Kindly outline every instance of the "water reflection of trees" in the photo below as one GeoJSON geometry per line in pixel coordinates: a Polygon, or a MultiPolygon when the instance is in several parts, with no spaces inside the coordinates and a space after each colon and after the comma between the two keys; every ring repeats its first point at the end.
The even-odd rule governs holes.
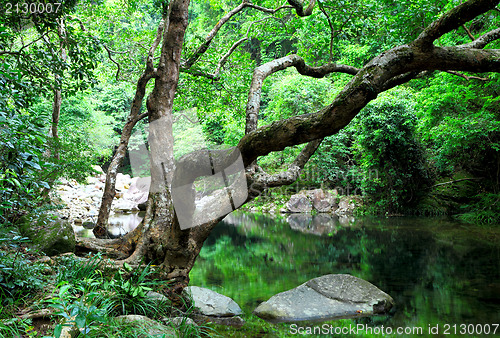
{"type": "MultiPolygon", "coordinates": [[[[393,296],[397,305],[397,310],[390,323],[425,325],[430,323],[463,322],[466,316],[471,322],[500,319],[498,302],[499,278],[499,247],[473,240],[464,229],[458,236],[457,224],[437,219],[363,219],[342,227],[338,222],[327,226],[334,230],[320,236],[312,234],[312,220],[304,220],[310,224],[298,230],[293,230],[284,219],[273,220],[263,216],[245,214],[218,225],[200,254],[201,258],[191,273],[193,284],[210,287],[232,297],[246,309],[251,310],[260,302],[279,292],[292,288],[312,278],[329,273],[348,273],[370,281],[393,296]]],[[[375,319],[364,319],[363,322],[371,322],[375,319]]]]}

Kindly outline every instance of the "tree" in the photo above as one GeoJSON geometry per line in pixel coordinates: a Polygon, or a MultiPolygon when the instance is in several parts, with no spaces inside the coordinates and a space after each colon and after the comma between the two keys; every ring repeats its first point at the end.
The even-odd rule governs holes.
{"type": "MultiPolygon", "coordinates": [[[[488,11],[494,10],[499,1],[487,0],[470,0],[451,9],[427,26],[412,40],[379,54],[361,68],[333,63],[313,67],[308,65],[302,57],[292,54],[266,62],[255,69],[250,86],[246,109],[246,123],[245,134],[234,151],[221,152],[214,157],[213,167],[224,167],[241,154],[246,171],[246,177],[249,188],[248,201],[258,195],[264,188],[289,184],[295,180],[324,137],[335,134],[349,123],[361,109],[381,93],[432,71],[476,72],[500,72],[500,49],[484,49],[487,45],[500,39],[500,29],[490,30],[471,42],[452,46],[439,46],[438,39],[488,11]],[[301,75],[320,78],[335,72],[353,76],[350,81],[331,103],[318,111],[279,120],[259,128],[258,123],[263,82],[269,75],[293,66],[301,75]],[[260,170],[255,161],[261,156],[303,143],[307,144],[286,172],[270,175],[260,170]]],[[[79,245],[95,250],[102,250],[123,261],[135,264],[144,259],[155,262],[163,269],[164,277],[175,280],[180,289],[189,282],[189,273],[207,236],[221,217],[216,218],[199,226],[181,230],[172,200],[172,181],[180,173],[174,169],[173,151],[172,114],[175,94],[179,81],[179,74],[183,71],[217,80],[223,65],[241,42],[236,41],[218,63],[213,73],[197,70],[192,67],[208,49],[216,34],[229,19],[246,8],[273,14],[279,11],[291,9],[302,18],[311,14],[317,5],[315,0],[310,1],[304,5],[297,0],[288,0],[288,5],[269,9],[246,0],[222,17],[198,48],[185,61],[181,58],[188,18],[189,0],[172,0],[164,11],[163,19],[158,28],[156,38],[149,51],[145,70],[139,78],[130,116],[126,123],[118,151],[109,169],[100,222],[106,221],[106,211],[114,195],[114,175],[126,148],[133,125],[142,117],[139,111],[149,81],[154,79],[154,87],[147,100],[148,115],[152,137],[150,137],[152,186],[161,187],[150,191],[148,208],[144,220],[135,230],[116,240],[80,240],[79,245]],[[159,59],[155,65],[155,50],[160,46],[159,59]]],[[[190,168],[189,175],[183,175],[181,184],[188,186],[203,174],[199,154],[193,153],[185,156],[176,164],[178,168],[190,168]]],[[[324,4],[317,3],[324,10],[324,4]]],[[[214,211],[207,208],[206,213],[214,211]]]]}

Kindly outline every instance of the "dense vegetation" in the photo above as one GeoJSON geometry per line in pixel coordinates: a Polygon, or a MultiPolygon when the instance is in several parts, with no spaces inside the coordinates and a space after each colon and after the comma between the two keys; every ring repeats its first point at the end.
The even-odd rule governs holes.
{"type": "MultiPolygon", "coordinates": [[[[1,89],[2,139],[1,216],[4,222],[15,220],[19,212],[41,205],[47,186],[60,176],[82,179],[90,173],[91,164],[105,165],[116,144],[131,103],[135,78],[141,69],[143,48],[153,36],[155,24],[161,15],[161,7],[157,2],[140,1],[93,3],[83,1],[77,4],[68,3],[59,17],[65,20],[66,36],[59,36],[53,17],[37,17],[35,28],[24,27],[25,22],[14,15],[5,17],[1,32],[2,58],[1,89]],[[57,141],[47,137],[54,93],[59,88],[63,96],[57,141]],[[119,19],[124,5],[128,16],[119,19]],[[57,158],[46,153],[60,153],[57,158]],[[62,59],[63,49],[68,57],[62,59]]],[[[479,220],[494,221],[498,205],[500,153],[499,78],[495,73],[479,75],[437,73],[428,74],[382,96],[364,110],[346,129],[324,141],[304,172],[298,188],[323,186],[365,195],[369,201],[369,212],[473,212],[479,220]],[[451,181],[458,178],[478,178],[469,181],[441,186],[442,190],[473,182],[475,194],[464,196],[458,190],[453,197],[464,209],[421,203],[429,194],[449,194],[431,187],[435,184],[451,181]]],[[[193,74],[182,74],[175,105],[176,112],[195,108],[203,132],[194,133],[208,144],[236,145],[242,135],[244,103],[252,68],[276,57],[297,53],[312,65],[336,62],[358,67],[380,52],[415,37],[422,27],[450,5],[443,1],[432,5],[416,2],[409,6],[389,2],[357,1],[349,4],[325,3],[311,16],[296,21],[285,10],[272,21],[248,10],[249,17],[236,16],[228,26],[223,27],[216,44],[210,48],[193,74]],[[232,54],[217,82],[195,74],[210,70],[210,60],[215,60],[239,37],[248,32],[248,40],[232,54]],[[412,16],[412,12],[426,13],[424,17],[412,16]],[[379,14],[367,17],[368,12],[379,14]]],[[[276,120],[314,111],[326,104],[349,80],[342,74],[333,74],[322,80],[304,78],[294,71],[276,74],[264,83],[261,123],[266,124],[276,120]]],[[[202,1],[192,3],[185,54],[188,55],[231,3],[202,1]]],[[[499,23],[496,15],[486,14],[475,19],[469,26],[446,35],[440,43],[464,42],[499,23]]],[[[292,147],[282,153],[271,154],[258,161],[266,170],[276,171],[286,166],[301,147],[292,147]]]]}
{"type": "MultiPolygon", "coordinates": [[[[36,13],[28,17],[6,9],[10,1],[0,0],[0,199],[0,228],[7,229],[26,213],[36,213],[56,207],[50,204],[49,191],[62,178],[84,179],[93,173],[92,165],[108,166],[131,108],[134,92],[159,22],[168,5],[167,0],[66,0],[53,15],[36,13]]],[[[473,223],[500,224],[500,75],[496,73],[436,72],[427,70],[411,81],[381,94],[357,115],[346,128],[324,139],[295,184],[265,192],[264,200],[277,199],[306,188],[336,189],[341,195],[361,194],[366,202],[362,212],[369,214],[451,214],[473,223]]],[[[289,7],[270,15],[248,8],[224,25],[213,42],[196,65],[181,73],[174,104],[175,157],[203,147],[237,146],[245,132],[245,106],[253,70],[264,63],[293,53],[303,57],[308,65],[314,66],[335,63],[361,68],[375,56],[395,46],[413,41],[431,22],[456,5],[458,1],[327,0],[318,1],[312,15],[299,18],[289,7]],[[218,62],[242,36],[246,38],[222,64],[218,62]]],[[[350,80],[346,74],[333,73],[320,79],[304,77],[295,70],[287,69],[268,78],[263,84],[259,127],[287,118],[317,111],[331,102],[350,80]]],[[[12,248],[0,252],[1,312],[10,311],[17,300],[39,292],[43,273],[36,266],[26,267],[22,263],[29,259],[29,253],[18,254],[12,248]]],[[[198,0],[191,3],[183,53],[186,58],[194,53],[223,15],[240,3],[233,0],[198,0]]],[[[500,25],[499,10],[480,15],[465,25],[441,37],[435,44],[443,46],[465,44],[500,25]]],[[[93,297],[93,290],[78,285],[78,277],[66,275],[71,269],[57,271],[58,296],[50,300],[57,309],[71,312],[70,305],[79,311],[75,292],[81,292],[93,303],[104,301],[93,297]]],[[[258,163],[265,172],[273,173],[285,170],[305,146],[299,145],[258,158],[258,163]]],[[[87,281],[89,285],[104,283],[110,292],[120,296],[121,274],[106,277],[93,275],[87,281]]],[[[93,314],[76,324],[86,328],[87,320],[103,321],[99,308],[117,306],[99,303],[93,314]]],[[[260,0],[253,3],[268,8],[277,8],[278,0],[260,0]]],[[[135,135],[130,142],[131,152],[145,140],[135,135]]],[[[22,238],[14,233],[0,238],[13,239],[17,249],[22,238]]],[[[63,262],[62,267],[72,264],[74,271],[80,269],[77,262],[63,262]]],[[[135,127],[141,131],[148,122],[145,118],[135,127]]],[[[494,40],[487,48],[500,48],[500,42],[494,40]]],[[[131,172],[127,161],[120,171],[131,172]]],[[[129,309],[122,303],[123,312],[142,312],[129,309]]],[[[140,113],[148,111],[143,101],[140,113]]],[[[154,84],[148,84],[146,91],[151,92],[154,84]]],[[[144,304],[144,312],[152,305],[144,304]]]]}

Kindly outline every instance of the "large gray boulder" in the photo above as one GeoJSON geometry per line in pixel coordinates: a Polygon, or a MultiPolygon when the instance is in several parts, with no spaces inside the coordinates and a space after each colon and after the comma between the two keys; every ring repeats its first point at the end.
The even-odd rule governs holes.
{"type": "Polygon", "coordinates": [[[123,198],[132,202],[138,205],[142,204],[147,202],[151,183],[151,177],[139,177],[131,179],[131,184],[128,190],[124,193],[123,198]]]}
{"type": "Polygon", "coordinates": [[[287,212],[294,213],[308,213],[312,211],[312,204],[309,198],[303,193],[297,193],[299,194],[292,195],[290,199],[286,204],[286,206],[287,212]]]}
{"type": "Polygon", "coordinates": [[[289,201],[286,203],[286,207],[285,211],[289,213],[310,213],[313,209],[320,213],[324,213],[331,212],[335,211],[337,207],[335,195],[327,191],[320,189],[315,189],[313,190],[305,190],[301,191],[297,194],[291,196],[289,201]]]}
{"type": "Polygon", "coordinates": [[[200,313],[208,316],[227,317],[240,315],[243,313],[239,305],[230,298],[209,289],[196,286],[190,286],[183,289],[184,294],[192,299],[195,307],[198,308],[200,313]]]}
{"type": "Polygon", "coordinates": [[[365,280],[346,274],[331,274],[313,279],[293,289],[274,295],[267,301],[262,303],[254,310],[254,314],[272,323],[306,321],[322,321],[370,316],[376,314],[388,313],[394,304],[393,299],[387,294],[365,280]]]}
{"type": "Polygon", "coordinates": [[[337,208],[336,199],[334,195],[327,191],[320,189],[316,189],[312,190],[305,191],[306,196],[312,201],[313,208],[320,213],[327,213],[333,211],[337,208]]]}
{"type": "Polygon", "coordinates": [[[75,233],[70,223],[66,220],[62,220],[60,215],[56,213],[48,213],[35,216],[23,216],[18,223],[18,227],[22,235],[27,237],[31,240],[34,247],[49,256],[52,256],[64,253],[74,252],[76,243],[75,233]]]}

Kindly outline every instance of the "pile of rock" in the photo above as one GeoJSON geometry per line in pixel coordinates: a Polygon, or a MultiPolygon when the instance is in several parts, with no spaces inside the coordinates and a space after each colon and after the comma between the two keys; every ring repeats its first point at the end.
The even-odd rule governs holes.
{"type": "MultiPolygon", "coordinates": [[[[85,184],[80,184],[75,180],[69,180],[61,179],[59,184],[53,190],[51,198],[55,204],[63,204],[64,208],[59,211],[63,219],[68,219],[74,225],[80,225],[85,221],[95,222],[97,218],[98,212],[102,199],[106,176],[99,166],[94,166],[94,170],[97,174],[93,177],[88,177],[85,184]]],[[[150,178],[131,178],[130,175],[125,175],[118,173],[116,179],[115,190],[116,188],[115,198],[112,205],[112,212],[129,212],[138,211],[143,208],[147,200],[150,182],[150,178]]]]}
{"type": "Polygon", "coordinates": [[[321,189],[316,189],[312,190],[303,190],[296,194],[291,196],[284,208],[279,211],[282,213],[309,213],[313,211],[320,213],[332,213],[340,217],[353,215],[355,209],[361,205],[362,205],[362,198],[356,195],[348,196],[340,196],[336,190],[329,191],[325,191],[321,189]]]}

